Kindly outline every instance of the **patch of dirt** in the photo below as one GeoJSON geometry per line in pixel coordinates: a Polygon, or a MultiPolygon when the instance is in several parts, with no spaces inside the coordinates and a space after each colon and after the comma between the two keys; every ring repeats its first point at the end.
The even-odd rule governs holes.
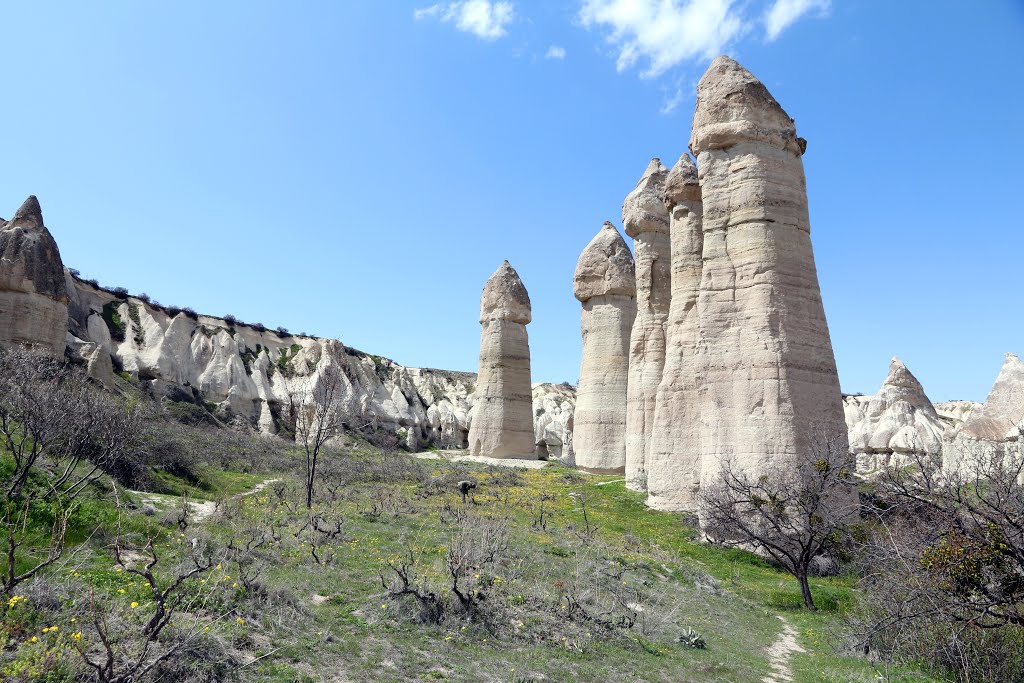
{"type": "Polygon", "coordinates": [[[793,652],[806,652],[797,641],[798,633],[794,627],[781,616],[776,616],[783,624],[782,630],[774,643],[768,648],[769,662],[773,670],[770,674],[762,678],[762,683],[790,683],[794,680],[789,661],[793,652]]]}

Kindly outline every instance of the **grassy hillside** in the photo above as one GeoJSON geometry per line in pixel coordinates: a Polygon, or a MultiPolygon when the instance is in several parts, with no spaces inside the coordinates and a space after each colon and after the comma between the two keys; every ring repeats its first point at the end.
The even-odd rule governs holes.
{"type": "MultiPolygon", "coordinates": [[[[142,633],[159,603],[141,571],[153,553],[158,559],[152,574],[160,591],[197,566],[207,567],[178,584],[180,600],[170,624],[149,652],[183,643],[173,656],[150,672],[150,680],[395,681],[759,681],[786,666],[796,681],[937,681],[913,670],[876,670],[865,659],[836,655],[843,613],[857,598],[849,577],[814,579],[819,613],[803,611],[796,581],[753,555],[698,543],[691,519],[645,509],[642,495],[627,491],[619,477],[587,476],[557,465],[525,470],[380,453],[364,445],[329,456],[314,508],[304,509],[297,454],[283,454],[262,465],[239,454],[234,467],[198,466],[188,479],[161,470],[154,479],[162,495],[128,491],[103,479],[89,491],[72,517],[67,556],[0,605],[0,679],[66,681],[87,670],[82,656],[103,659],[102,631],[124,662],[148,647],[142,633]],[[787,622],[796,630],[801,651],[774,661],[770,652],[787,622]],[[460,479],[479,484],[464,503],[456,488],[460,479]]],[[[51,517],[41,510],[35,544],[43,546],[51,517]]]]}

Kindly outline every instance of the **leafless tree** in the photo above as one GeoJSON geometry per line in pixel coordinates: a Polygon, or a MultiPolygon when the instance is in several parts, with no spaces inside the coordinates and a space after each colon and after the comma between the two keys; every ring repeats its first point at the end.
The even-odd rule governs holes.
{"type": "Polygon", "coordinates": [[[296,440],[303,448],[306,462],[305,475],[305,500],[307,509],[312,508],[313,496],[319,458],[327,443],[342,434],[345,426],[345,381],[341,372],[334,364],[326,366],[321,374],[309,377],[299,388],[289,393],[289,407],[295,428],[296,440]]]}
{"type": "Polygon", "coordinates": [[[5,500],[0,505],[5,551],[2,585],[5,594],[58,560],[63,552],[65,534],[78,497],[87,485],[103,473],[131,465],[132,458],[139,445],[141,415],[139,409],[130,407],[93,386],[80,369],[28,349],[0,350],[0,448],[10,454],[13,467],[1,482],[5,500]],[[31,509],[44,499],[55,512],[48,545],[41,549],[28,547],[28,525],[31,509]],[[18,572],[19,560],[31,558],[28,568],[18,572]],[[33,473],[40,475],[37,483],[30,483],[33,473]]]}
{"type": "Polygon", "coordinates": [[[829,436],[808,440],[808,452],[793,468],[785,469],[776,467],[755,476],[749,474],[730,459],[724,460],[717,482],[702,489],[699,501],[702,527],[709,539],[719,543],[748,549],[771,558],[798,580],[805,608],[816,609],[809,583],[812,568],[817,558],[838,550],[851,523],[857,520],[859,504],[853,479],[854,466],[846,447],[845,436],[829,436]]]}
{"type": "Polygon", "coordinates": [[[116,399],[94,387],[81,370],[32,350],[20,348],[0,351],[0,376],[5,380],[0,386],[0,445],[12,456],[14,467],[3,483],[4,493],[9,500],[19,499],[31,472],[41,467],[50,475],[47,497],[58,495],[66,499],[73,498],[105,469],[129,455],[138,444],[140,411],[126,407],[116,399]]]}

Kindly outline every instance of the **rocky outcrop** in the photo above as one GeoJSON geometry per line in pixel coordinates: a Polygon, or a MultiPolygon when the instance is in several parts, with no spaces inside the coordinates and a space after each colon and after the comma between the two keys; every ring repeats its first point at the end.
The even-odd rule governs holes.
{"type": "Polygon", "coordinates": [[[671,292],[671,255],[669,215],[665,203],[665,183],[668,171],[656,157],[651,161],[636,187],[623,202],[623,222],[626,234],[634,239],[637,313],[631,330],[626,421],[626,470],[635,482],[646,469],[645,462],[650,449],[650,438],[654,423],[656,393],[662,377],[665,355],[665,327],[669,311],[671,292]]]}
{"type": "Polygon", "coordinates": [[[962,400],[953,400],[934,404],[937,415],[946,422],[948,426],[954,428],[959,427],[962,423],[968,419],[974,410],[983,404],[974,401],[962,400]]]}
{"type": "Polygon", "coordinates": [[[575,407],[573,440],[576,466],[589,471],[602,473],[623,472],[626,465],[626,412],[631,332],[636,312],[636,283],[633,257],[623,238],[611,223],[606,222],[580,255],[574,275],[574,295],[582,303],[581,325],[583,344],[582,360],[575,407]]]}
{"type": "Polygon", "coordinates": [[[862,473],[874,472],[891,465],[904,465],[916,461],[918,457],[938,458],[942,450],[942,438],[945,426],[926,395],[922,385],[898,358],[892,358],[888,375],[877,394],[871,397],[844,397],[844,410],[849,433],[850,450],[856,455],[857,470],[862,473]]]}
{"type": "Polygon", "coordinates": [[[974,439],[994,441],[1000,441],[1018,437],[1018,427],[1024,420],[1024,362],[1015,354],[1007,353],[999,373],[984,404],[972,411],[960,430],[963,435],[974,439]]]}
{"type": "Polygon", "coordinates": [[[636,490],[647,489],[655,507],[691,510],[695,505],[701,474],[699,394],[701,382],[697,370],[697,347],[700,336],[700,322],[697,305],[701,282],[703,242],[702,221],[703,210],[697,169],[689,155],[684,153],[667,176],[665,194],[671,221],[671,300],[666,330],[666,348],[663,375],[657,392],[651,451],[646,463],[646,473],[635,468],[627,468],[627,486],[636,490]]]}
{"type": "Polygon", "coordinates": [[[35,196],[29,196],[10,221],[0,220],[0,345],[24,344],[38,348],[52,355],[63,355],[68,317],[68,299],[61,256],[54,240],[44,223],[40,206],[35,196]]]}
{"type": "Polygon", "coordinates": [[[559,461],[570,466],[574,466],[573,449],[574,438],[573,429],[573,415],[576,402],[576,390],[570,385],[541,383],[533,385],[533,407],[534,413],[535,451],[538,459],[559,461]]]}
{"type": "Polygon", "coordinates": [[[1002,366],[985,402],[972,410],[962,424],[947,431],[943,459],[944,468],[956,469],[972,462],[984,462],[992,458],[1021,457],[1021,438],[1024,431],[1024,362],[1015,354],[1007,353],[1002,366]]]}
{"type": "MultiPolygon", "coordinates": [[[[836,367],[821,299],[811,243],[802,156],[807,143],[796,135],[794,122],[759,81],[730,57],[717,57],[699,82],[690,149],[696,155],[703,206],[703,267],[697,307],[701,326],[695,361],[703,383],[699,395],[702,485],[718,477],[724,457],[753,476],[788,467],[811,451],[812,443],[826,438],[845,447],[846,429],[836,367]]],[[[675,500],[652,495],[651,505],[675,510],[675,500]]]]}
{"type": "Polygon", "coordinates": [[[400,366],[391,360],[352,349],[335,340],[285,334],[216,317],[160,308],[139,298],[118,295],[68,275],[69,306],[68,351],[71,356],[89,364],[91,374],[101,377],[110,363],[150,393],[171,400],[208,406],[222,420],[270,433],[289,428],[286,408],[290,395],[318,378],[331,363],[342,369],[342,401],[354,427],[364,426],[403,434],[406,443],[458,448],[466,447],[475,374],[400,366]]]}
{"type": "Polygon", "coordinates": [[[477,390],[474,397],[474,406],[469,435],[469,447],[472,455],[500,458],[536,458],[530,375],[530,354],[526,326],[531,320],[531,306],[527,291],[515,270],[505,261],[485,284],[481,299],[480,320],[482,327],[477,390]]]}

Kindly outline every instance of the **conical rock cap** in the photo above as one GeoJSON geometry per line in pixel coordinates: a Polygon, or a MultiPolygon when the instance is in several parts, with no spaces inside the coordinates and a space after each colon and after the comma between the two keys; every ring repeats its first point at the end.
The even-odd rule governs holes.
{"type": "Polygon", "coordinates": [[[615,295],[634,297],[636,293],[635,266],[632,254],[624,239],[611,222],[606,222],[580,255],[574,275],[574,293],[577,299],[584,302],[596,296],[607,295],[615,295]]]}
{"type": "Polygon", "coordinates": [[[506,260],[485,283],[481,299],[480,322],[497,319],[526,324],[531,321],[531,302],[527,291],[515,269],[506,260]]]}
{"type": "Polygon", "coordinates": [[[664,188],[666,204],[669,208],[684,201],[701,201],[701,192],[699,184],[697,168],[690,155],[684,152],[667,175],[664,188]]]}
{"type": "Polygon", "coordinates": [[[0,290],[5,290],[41,294],[60,301],[67,301],[67,290],[62,260],[57,245],[49,231],[45,228],[39,203],[35,196],[29,196],[11,219],[0,226],[0,290]]]}
{"type": "Polygon", "coordinates": [[[623,203],[622,215],[625,231],[628,236],[635,238],[642,232],[669,232],[669,215],[665,203],[665,183],[668,171],[658,158],[653,158],[633,191],[628,194],[623,203]]]}

